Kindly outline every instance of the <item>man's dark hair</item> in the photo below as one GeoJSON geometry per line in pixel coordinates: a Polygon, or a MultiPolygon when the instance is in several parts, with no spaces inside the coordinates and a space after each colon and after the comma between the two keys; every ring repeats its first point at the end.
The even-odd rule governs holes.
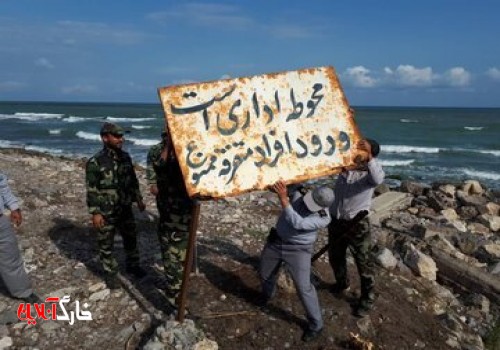
{"type": "Polygon", "coordinates": [[[380,146],[378,142],[372,139],[366,139],[366,140],[371,146],[371,153],[373,157],[377,157],[380,152],[380,146]]]}

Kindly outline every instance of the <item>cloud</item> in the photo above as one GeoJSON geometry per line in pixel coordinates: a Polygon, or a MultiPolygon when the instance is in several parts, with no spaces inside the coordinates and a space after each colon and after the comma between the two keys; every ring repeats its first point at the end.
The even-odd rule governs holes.
{"type": "Polygon", "coordinates": [[[200,82],[195,80],[189,79],[182,79],[178,80],[174,80],[173,83],[175,85],[182,85],[196,83],[200,82]]]}
{"type": "Polygon", "coordinates": [[[72,95],[83,95],[96,92],[99,90],[94,86],[92,85],[81,84],[77,84],[77,85],[65,87],[62,88],[61,91],[63,94],[72,95]]]}
{"type": "Polygon", "coordinates": [[[18,20],[12,20],[0,21],[0,52],[2,52],[22,54],[26,52],[36,52],[41,56],[60,53],[68,48],[78,48],[84,45],[88,46],[96,44],[123,46],[134,45],[155,37],[156,35],[137,30],[128,29],[121,25],[109,25],[104,23],[64,20],[56,22],[43,23],[37,22],[24,23],[18,20]]]}
{"type": "Polygon", "coordinates": [[[166,67],[162,67],[157,70],[159,74],[170,75],[184,75],[190,73],[192,73],[197,70],[190,67],[174,66],[168,66],[166,67]]]}
{"type": "Polygon", "coordinates": [[[471,74],[463,68],[461,67],[454,67],[445,72],[444,77],[444,81],[450,85],[451,86],[460,87],[464,87],[469,85],[471,81],[471,74]]]}
{"type": "Polygon", "coordinates": [[[244,14],[238,6],[212,3],[190,3],[178,6],[167,11],[153,12],[146,15],[146,18],[161,24],[165,25],[170,23],[174,20],[191,25],[222,29],[225,30],[252,30],[256,32],[260,31],[279,39],[300,39],[321,36],[321,31],[317,28],[297,25],[295,20],[290,24],[285,22],[279,23],[267,24],[261,23],[253,18],[244,14]]]}
{"type": "Polygon", "coordinates": [[[95,22],[89,22],[64,20],[57,23],[57,27],[51,29],[58,41],[67,45],[73,45],[81,43],[101,43],[119,45],[131,45],[141,43],[148,35],[143,32],[125,29],[118,29],[107,24],[95,22]]]}
{"type": "Polygon", "coordinates": [[[316,35],[315,31],[309,28],[303,26],[283,24],[281,25],[274,25],[269,27],[269,31],[273,36],[277,38],[288,39],[299,39],[312,37],[316,35]]]}
{"type": "Polygon", "coordinates": [[[486,73],[488,77],[489,77],[494,80],[499,81],[500,81],[500,69],[499,69],[495,67],[491,67],[493,68],[489,68],[486,73]]]}
{"type": "Polygon", "coordinates": [[[54,65],[53,64],[49,62],[49,60],[43,57],[42,57],[35,60],[35,66],[36,66],[48,69],[53,69],[54,67],[54,65]]]}
{"type": "Polygon", "coordinates": [[[431,86],[435,77],[433,74],[432,68],[428,67],[422,68],[417,68],[411,65],[399,65],[393,72],[392,69],[390,74],[396,83],[403,86],[414,87],[420,87],[431,86]]]}
{"type": "MultiPolygon", "coordinates": [[[[412,65],[398,65],[395,69],[387,66],[378,71],[362,66],[348,67],[342,75],[342,78],[355,87],[370,88],[380,87],[397,88],[405,87],[408,88],[429,88],[466,87],[470,86],[472,79],[472,74],[463,67],[453,67],[447,70],[443,73],[435,73],[431,67],[418,68],[412,65]]],[[[499,77],[500,80],[500,71],[498,71],[499,77]]]]}
{"type": "Polygon", "coordinates": [[[345,72],[342,75],[350,84],[356,87],[368,88],[376,86],[377,81],[370,76],[370,70],[362,66],[354,66],[356,67],[347,68],[345,72]]]}
{"type": "Polygon", "coordinates": [[[211,3],[191,3],[185,4],[169,11],[154,12],[147,15],[146,18],[160,23],[165,24],[174,19],[178,19],[196,25],[212,27],[218,27],[228,29],[242,29],[247,28],[253,25],[254,21],[249,17],[239,14],[239,10],[236,6],[211,3]]]}
{"type": "Polygon", "coordinates": [[[24,83],[13,81],[3,81],[5,82],[0,82],[0,91],[1,91],[5,92],[18,90],[24,87],[25,85],[24,83]]]}

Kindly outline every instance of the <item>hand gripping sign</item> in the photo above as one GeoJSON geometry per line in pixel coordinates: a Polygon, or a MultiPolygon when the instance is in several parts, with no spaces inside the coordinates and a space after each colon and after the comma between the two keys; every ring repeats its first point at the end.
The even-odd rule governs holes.
{"type": "Polygon", "coordinates": [[[158,89],[166,120],[189,195],[216,197],[234,196],[244,192],[264,189],[281,178],[290,184],[338,173],[341,167],[352,165],[357,154],[354,146],[361,137],[333,68],[328,66],[308,69],[200,83],[164,87],[158,89]]]}

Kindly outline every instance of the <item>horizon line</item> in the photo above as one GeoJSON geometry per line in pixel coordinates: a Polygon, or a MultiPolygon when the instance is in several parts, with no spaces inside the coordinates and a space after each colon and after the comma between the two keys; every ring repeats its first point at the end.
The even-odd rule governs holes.
{"type": "MultiPolygon", "coordinates": [[[[131,102],[117,101],[65,101],[43,100],[15,100],[1,101],[0,99],[0,104],[18,103],[31,104],[41,103],[50,104],[115,104],[132,105],[130,104],[154,105],[158,104],[161,108],[161,102],[139,102],[135,101],[131,102]]],[[[427,108],[468,109],[500,109],[500,106],[446,106],[424,105],[373,105],[353,104],[349,106],[357,108],[427,108]]]]}

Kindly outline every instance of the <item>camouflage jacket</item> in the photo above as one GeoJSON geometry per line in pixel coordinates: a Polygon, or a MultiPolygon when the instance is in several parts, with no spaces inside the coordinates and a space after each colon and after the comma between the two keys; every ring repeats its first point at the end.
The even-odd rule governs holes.
{"type": "Polygon", "coordinates": [[[173,153],[169,154],[166,160],[161,159],[161,152],[164,146],[163,142],[151,147],[148,153],[147,162],[146,176],[149,184],[157,184],[160,198],[164,198],[169,197],[169,201],[181,201],[189,205],[191,202],[184,184],[184,179],[178,161],[173,153]]]}
{"type": "Polygon", "coordinates": [[[107,216],[111,216],[119,214],[120,208],[142,199],[138,182],[131,158],[127,152],[121,151],[116,151],[105,147],[87,161],[86,168],[87,205],[91,214],[101,214],[107,216]]]}

